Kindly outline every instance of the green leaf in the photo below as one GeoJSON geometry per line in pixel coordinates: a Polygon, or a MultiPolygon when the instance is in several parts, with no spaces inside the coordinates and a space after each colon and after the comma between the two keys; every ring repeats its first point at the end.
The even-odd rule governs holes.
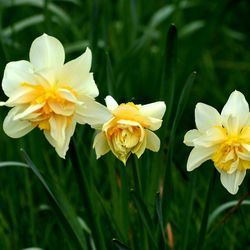
{"type": "Polygon", "coordinates": [[[30,247],[32,248],[24,248],[20,250],[43,250],[45,249],[34,247],[30,247]]]}
{"type": "Polygon", "coordinates": [[[59,217],[61,218],[60,223],[64,224],[64,227],[66,227],[71,230],[71,231],[75,237],[80,248],[81,249],[85,250],[86,248],[85,236],[84,235],[80,224],[78,220],[77,221],[77,217],[66,198],[61,191],[58,186],[54,185],[47,180],[46,181],[35,165],[31,160],[26,152],[22,149],[21,150],[23,154],[24,158],[28,165],[39,180],[49,195],[53,202],[53,207],[56,211],[58,216],[59,215],[63,215],[59,217]]]}
{"type": "MultiPolygon", "coordinates": [[[[169,145],[171,145],[169,148],[167,155],[167,161],[166,165],[168,169],[167,168],[167,172],[165,169],[164,179],[163,200],[163,208],[167,207],[167,204],[171,204],[170,200],[172,195],[171,192],[172,192],[171,171],[172,161],[174,149],[175,140],[176,136],[176,131],[180,121],[182,115],[186,106],[186,104],[189,99],[189,98],[194,81],[196,77],[196,72],[193,72],[188,78],[184,86],[179,99],[177,106],[176,114],[173,122],[170,136],[169,141],[169,145]]],[[[167,218],[167,214],[169,210],[170,209],[164,209],[164,218],[167,218]]]]}
{"type": "MultiPolygon", "coordinates": [[[[6,0],[1,3],[3,7],[23,6],[30,5],[35,7],[44,8],[46,0],[16,0],[8,1],[10,0],[6,0]]],[[[48,10],[50,11],[57,16],[64,22],[66,23],[70,23],[70,19],[71,20],[69,16],[64,10],[52,3],[49,3],[48,6],[48,10]]]]}
{"type": "Polygon", "coordinates": [[[20,21],[19,21],[4,29],[3,28],[2,35],[5,36],[9,36],[13,33],[16,33],[21,31],[28,27],[35,25],[36,25],[43,22],[44,20],[44,15],[40,14],[38,15],[30,16],[30,17],[23,19],[20,21]]]}
{"type": "Polygon", "coordinates": [[[88,45],[89,47],[89,42],[86,40],[81,40],[83,41],[79,41],[69,44],[65,45],[65,53],[67,54],[80,51],[81,53],[85,50],[88,45]]]}
{"type": "Polygon", "coordinates": [[[238,41],[242,41],[246,40],[247,36],[246,38],[246,34],[237,31],[229,28],[228,27],[224,27],[222,30],[226,36],[227,35],[229,37],[238,41]]]}
{"type": "Polygon", "coordinates": [[[103,210],[103,213],[104,211],[106,217],[109,221],[110,225],[112,229],[112,233],[116,235],[120,238],[124,238],[123,237],[122,233],[117,225],[117,221],[115,220],[114,219],[112,212],[109,206],[110,206],[109,202],[104,200],[102,196],[97,192],[96,193],[96,194],[103,210]]]}
{"type": "Polygon", "coordinates": [[[205,21],[203,20],[196,20],[186,25],[180,30],[179,35],[180,38],[187,37],[185,36],[191,35],[195,32],[199,30],[204,27],[205,27],[205,21]]]}
{"type": "Polygon", "coordinates": [[[209,209],[211,201],[211,199],[213,195],[214,188],[216,175],[217,174],[217,170],[214,168],[212,173],[211,174],[209,185],[206,196],[205,204],[201,223],[198,237],[197,241],[196,250],[202,250],[203,247],[205,243],[205,238],[207,231],[207,226],[209,213],[209,209]]]}
{"type": "Polygon", "coordinates": [[[79,222],[79,223],[83,229],[85,231],[89,234],[91,234],[91,230],[90,229],[87,225],[85,221],[80,217],[77,217],[77,218],[79,222]]]}
{"type": "Polygon", "coordinates": [[[8,167],[11,166],[24,167],[28,168],[30,167],[26,164],[21,162],[9,161],[5,161],[7,162],[0,162],[0,168],[8,167]]]}
{"type": "Polygon", "coordinates": [[[175,74],[176,68],[177,46],[177,30],[174,24],[173,24],[169,26],[166,42],[166,46],[164,56],[165,60],[164,63],[164,67],[162,77],[162,81],[160,91],[160,98],[164,100],[166,100],[168,111],[165,120],[166,124],[169,124],[169,122],[171,115],[174,100],[176,84],[176,72],[175,74]]]}
{"type": "Polygon", "coordinates": [[[114,76],[113,69],[109,53],[107,51],[106,53],[106,68],[107,80],[108,92],[111,96],[115,96],[114,95],[115,90],[114,92],[115,87],[114,82],[115,82],[114,80],[114,76]]]}
{"type": "Polygon", "coordinates": [[[152,17],[150,21],[149,26],[151,28],[155,28],[161,23],[168,18],[169,18],[174,11],[175,9],[174,5],[167,5],[163,7],[158,10],[157,11],[152,17]]]}
{"type": "MultiPolygon", "coordinates": [[[[184,86],[179,99],[177,106],[176,114],[174,119],[173,126],[171,132],[173,134],[175,133],[178,126],[181,118],[183,114],[184,110],[189,99],[190,95],[193,85],[194,81],[196,78],[197,73],[196,72],[192,72],[188,78],[184,86]]],[[[174,137],[175,137],[175,135],[171,136],[174,137]]]]}
{"type": "MultiPolygon", "coordinates": [[[[240,202],[237,200],[233,200],[235,201],[230,201],[223,204],[216,208],[210,215],[208,219],[208,224],[207,228],[209,229],[216,218],[222,213],[226,210],[235,206],[240,202]]],[[[245,200],[239,205],[250,205],[250,200],[245,200]]]]}
{"type": "Polygon", "coordinates": [[[124,244],[119,241],[120,240],[114,239],[112,240],[114,244],[117,248],[119,250],[130,250],[130,248],[129,248],[124,244]]]}
{"type": "Polygon", "coordinates": [[[160,194],[159,191],[156,195],[156,210],[158,219],[160,226],[161,231],[163,240],[164,240],[164,250],[166,247],[166,237],[164,227],[164,225],[162,211],[162,207],[160,194]]]}
{"type": "Polygon", "coordinates": [[[144,225],[153,243],[155,248],[157,249],[157,245],[155,241],[153,232],[152,231],[154,227],[153,226],[153,222],[148,210],[145,204],[142,200],[132,188],[131,191],[132,198],[134,202],[139,214],[144,225]]]}
{"type": "Polygon", "coordinates": [[[69,159],[75,172],[76,178],[80,193],[83,198],[83,204],[88,215],[88,221],[90,229],[91,229],[94,240],[97,247],[99,249],[105,250],[106,246],[102,231],[101,230],[100,222],[98,218],[99,217],[95,209],[96,205],[95,200],[96,202],[96,196],[95,198],[93,190],[94,186],[93,187],[90,183],[90,175],[87,180],[87,174],[88,168],[87,170],[86,165],[81,164],[81,162],[79,159],[80,155],[78,150],[77,149],[77,145],[76,140],[72,137],[69,147],[69,154],[70,158],[69,159]]]}
{"type": "Polygon", "coordinates": [[[187,200],[185,206],[185,211],[183,214],[185,215],[183,219],[183,236],[181,244],[181,248],[182,250],[186,250],[188,242],[190,230],[190,223],[192,215],[193,209],[194,194],[195,192],[197,176],[195,172],[192,177],[191,175],[192,180],[191,181],[191,185],[189,188],[187,196],[187,200]]]}

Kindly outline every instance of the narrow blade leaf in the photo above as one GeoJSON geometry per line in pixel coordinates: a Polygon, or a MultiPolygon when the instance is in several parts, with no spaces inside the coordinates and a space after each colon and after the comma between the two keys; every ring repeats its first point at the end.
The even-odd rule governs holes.
{"type": "Polygon", "coordinates": [[[85,237],[82,230],[79,222],[76,215],[68,202],[59,188],[54,185],[53,185],[46,180],[44,178],[41,174],[38,169],[35,165],[31,160],[27,153],[22,149],[21,150],[23,154],[24,158],[28,165],[39,180],[48,193],[53,202],[53,206],[57,213],[55,214],[61,214],[60,219],[64,219],[59,221],[64,223],[64,227],[66,224],[67,228],[71,228],[71,231],[77,240],[77,241],[82,250],[86,249],[85,237]]]}

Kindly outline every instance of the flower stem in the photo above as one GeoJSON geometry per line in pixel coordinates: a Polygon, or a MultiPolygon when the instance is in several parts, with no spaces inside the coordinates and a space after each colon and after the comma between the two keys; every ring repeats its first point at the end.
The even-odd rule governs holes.
{"type": "Polygon", "coordinates": [[[192,177],[190,187],[187,198],[186,210],[185,212],[186,216],[184,218],[184,224],[183,222],[184,228],[184,232],[183,236],[182,245],[181,249],[186,250],[187,248],[189,232],[190,232],[190,224],[192,215],[193,207],[193,203],[195,191],[196,181],[197,177],[197,173],[194,173],[192,177]]]}
{"type": "Polygon", "coordinates": [[[141,195],[141,182],[138,169],[138,162],[136,158],[135,159],[135,155],[132,160],[133,160],[132,163],[132,172],[134,181],[134,185],[135,189],[137,192],[137,193],[141,195]]]}
{"type": "Polygon", "coordinates": [[[72,139],[70,145],[69,154],[70,152],[70,158],[73,168],[74,168],[76,177],[80,192],[83,198],[83,204],[86,210],[86,212],[88,216],[87,221],[88,219],[88,224],[91,229],[95,244],[96,244],[97,249],[107,250],[106,249],[105,242],[103,236],[103,235],[100,230],[100,226],[98,222],[98,216],[93,212],[96,211],[96,210],[92,200],[90,196],[90,189],[88,188],[88,184],[87,177],[83,172],[83,167],[78,158],[78,156],[74,139],[72,139]]]}
{"type": "Polygon", "coordinates": [[[209,208],[211,201],[211,199],[213,192],[215,181],[217,171],[214,167],[214,170],[212,174],[211,174],[209,186],[206,197],[205,207],[203,213],[202,221],[201,224],[200,229],[196,250],[202,250],[202,248],[204,244],[207,228],[208,219],[209,213],[209,208]]]}

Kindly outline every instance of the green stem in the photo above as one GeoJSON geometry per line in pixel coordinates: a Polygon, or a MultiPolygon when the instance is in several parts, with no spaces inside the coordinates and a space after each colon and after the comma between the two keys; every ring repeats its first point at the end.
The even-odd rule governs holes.
{"type": "Polygon", "coordinates": [[[122,209],[121,219],[122,223],[121,224],[123,228],[123,233],[125,240],[126,238],[126,244],[129,240],[128,234],[129,230],[129,225],[130,221],[128,203],[129,205],[129,193],[128,182],[126,173],[126,169],[122,164],[119,168],[121,179],[121,193],[120,191],[121,199],[121,211],[122,209]]]}
{"type": "Polygon", "coordinates": [[[30,181],[29,176],[29,172],[27,171],[26,170],[24,174],[25,176],[25,185],[27,197],[27,201],[29,205],[29,213],[30,225],[29,230],[32,241],[32,244],[35,245],[37,244],[35,230],[35,217],[36,219],[35,211],[35,207],[33,199],[32,190],[33,190],[30,181]]]}
{"type": "Polygon", "coordinates": [[[135,155],[132,160],[133,160],[132,163],[132,171],[134,182],[134,187],[136,191],[140,196],[141,194],[141,181],[139,176],[138,169],[137,158],[136,160],[135,155]]]}
{"type": "Polygon", "coordinates": [[[204,244],[207,228],[207,225],[209,213],[209,208],[211,201],[212,196],[215,182],[216,175],[216,171],[217,171],[214,167],[214,170],[210,178],[209,188],[208,189],[206,199],[205,206],[202,219],[199,235],[197,244],[196,249],[197,250],[202,250],[202,248],[204,244]]]}
{"type": "Polygon", "coordinates": [[[193,206],[194,193],[196,184],[196,173],[194,173],[194,175],[191,181],[191,187],[189,190],[189,192],[187,198],[187,204],[185,207],[187,208],[185,212],[186,216],[184,216],[184,224],[183,222],[184,228],[184,233],[183,238],[182,245],[181,249],[185,250],[187,249],[187,245],[189,233],[190,223],[192,214],[193,206]]]}
{"type": "Polygon", "coordinates": [[[91,229],[94,240],[95,243],[98,250],[106,250],[105,242],[103,237],[103,233],[101,232],[99,223],[98,222],[98,216],[93,212],[97,210],[95,208],[94,210],[94,205],[90,196],[90,190],[88,185],[88,181],[86,175],[82,172],[85,172],[83,170],[84,166],[81,166],[78,156],[76,148],[75,142],[72,138],[70,145],[70,149],[69,151],[70,155],[70,159],[75,172],[80,192],[83,198],[83,203],[87,213],[88,217],[88,222],[89,226],[91,229]]]}

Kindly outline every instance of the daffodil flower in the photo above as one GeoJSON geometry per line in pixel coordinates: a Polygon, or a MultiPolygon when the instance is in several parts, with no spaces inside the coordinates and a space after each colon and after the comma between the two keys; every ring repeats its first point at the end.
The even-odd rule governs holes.
{"type": "Polygon", "coordinates": [[[18,138],[23,136],[36,127],[40,128],[51,145],[54,146],[56,151],[60,157],[64,158],[69,145],[69,141],[75,130],[76,123],[84,124],[88,123],[93,126],[98,125],[98,119],[105,115],[109,115],[102,106],[93,100],[99,93],[91,72],[90,74],[91,60],[91,51],[87,48],[85,52],[79,57],[64,64],[65,56],[64,49],[60,41],[53,37],[44,34],[34,40],[30,49],[30,62],[23,60],[11,62],[6,65],[2,82],[2,87],[8,99],[6,102],[1,102],[0,105],[4,105],[12,108],[6,117],[3,124],[3,128],[6,134],[13,138],[18,138]]]}
{"type": "Polygon", "coordinates": [[[238,190],[239,186],[242,182],[246,174],[246,170],[250,168],[250,127],[249,106],[243,94],[238,91],[234,91],[230,96],[227,102],[223,108],[220,115],[217,110],[210,106],[202,103],[198,103],[195,109],[195,120],[197,129],[191,130],[187,132],[184,138],[184,142],[186,145],[194,147],[189,156],[187,164],[187,170],[191,171],[200,166],[204,162],[210,159],[213,161],[214,165],[219,172],[222,185],[232,194],[236,194],[238,190]]]}
{"type": "Polygon", "coordinates": [[[137,105],[131,102],[118,105],[116,101],[111,96],[107,96],[105,100],[108,109],[112,115],[109,120],[105,120],[100,132],[95,137],[93,146],[96,152],[97,158],[105,154],[111,150],[115,156],[125,164],[131,153],[134,153],[139,158],[144,152],[146,148],[157,153],[160,147],[160,140],[156,134],[152,131],[158,130],[161,126],[162,122],[162,118],[165,112],[166,107],[164,102],[161,101],[145,105],[137,105]]]}

